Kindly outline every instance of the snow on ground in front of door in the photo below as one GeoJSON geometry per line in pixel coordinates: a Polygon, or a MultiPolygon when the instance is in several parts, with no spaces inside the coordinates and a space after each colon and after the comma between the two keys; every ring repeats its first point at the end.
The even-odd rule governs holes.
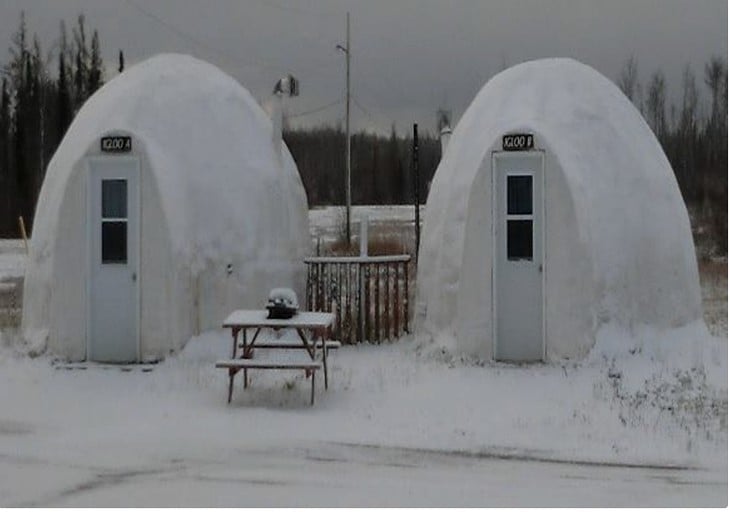
{"type": "MultiPolygon", "coordinates": [[[[642,351],[604,358],[601,342],[585,363],[519,366],[465,361],[422,347],[410,337],[393,344],[346,346],[332,353],[329,391],[318,376],[315,406],[309,407],[309,384],[299,372],[252,372],[252,387],[244,392],[238,376],[232,405],[226,404],[227,376],[212,365],[230,354],[230,334],[213,330],[193,339],[180,354],[168,358],[149,372],[89,364],[85,369],[66,370],[48,357],[33,359],[18,356],[10,346],[0,343],[0,467],[0,504],[56,505],[76,503],[83,491],[89,504],[125,505],[134,502],[128,481],[140,482],[162,474],[159,490],[142,496],[181,499],[172,489],[185,490],[185,478],[205,465],[206,477],[195,484],[199,503],[216,504],[216,486],[239,477],[245,460],[255,460],[263,473],[246,476],[261,485],[259,498],[270,505],[309,478],[305,472],[291,482],[292,464],[313,464],[312,460],[342,459],[344,473],[332,476],[338,479],[354,473],[369,481],[394,470],[393,478],[416,479],[419,471],[433,468],[431,458],[409,470],[407,453],[466,454],[488,458],[535,461],[564,460],[696,467],[714,485],[712,495],[727,495],[727,342],[721,338],[672,338],[657,349],[647,340],[642,351]],[[359,450],[383,448],[392,461],[384,468],[352,465],[344,447],[359,450]],[[405,464],[400,475],[396,470],[399,461],[405,464]]],[[[480,505],[483,494],[465,459],[461,458],[438,479],[438,485],[448,485],[454,503],[480,505]]],[[[388,497],[402,505],[421,503],[410,487],[391,486],[388,497]]],[[[584,489],[565,502],[584,506],[610,502],[584,489]]],[[[376,503],[379,490],[351,492],[349,505],[376,503]]],[[[299,504],[335,503],[309,489],[302,489],[299,504]]],[[[517,489],[502,500],[506,505],[529,503],[529,494],[517,489]]],[[[672,493],[695,492],[675,484],[672,493]]],[[[665,505],[687,501],[665,501],[665,505]]]]}

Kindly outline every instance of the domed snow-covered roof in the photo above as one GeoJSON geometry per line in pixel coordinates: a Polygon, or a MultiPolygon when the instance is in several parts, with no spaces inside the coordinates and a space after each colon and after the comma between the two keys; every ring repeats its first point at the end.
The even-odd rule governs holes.
{"type": "Polygon", "coordinates": [[[40,351],[45,346],[74,361],[88,357],[87,336],[89,264],[90,224],[94,215],[87,210],[89,170],[100,158],[107,162],[125,157],[101,152],[100,139],[110,135],[132,136],[132,156],[140,163],[138,192],[139,222],[139,277],[133,273],[139,295],[139,357],[161,357],[184,344],[195,331],[218,327],[229,311],[242,307],[260,307],[271,286],[303,287],[302,261],[310,247],[306,195],[296,167],[285,145],[276,143],[271,120],[243,86],[214,66],[186,55],[169,54],[156,56],[131,67],[104,85],[82,106],[50,162],[38,200],[25,279],[23,317],[24,338],[40,351]]]}
{"type": "Polygon", "coordinates": [[[232,233],[245,233],[248,243],[235,249],[264,260],[270,251],[281,251],[282,240],[289,241],[291,254],[300,254],[303,243],[308,244],[306,218],[306,196],[294,162],[284,145],[281,166],[274,152],[271,121],[249,92],[231,77],[213,65],[186,55],[162,54],[151,58],[129,68],[106,84],[83,105],[50,163],[39,200],[32,243],[38,251],[57,232],[58,210],[62,196],[59,192],[69,180],[75,164],[92,145],[98,145],[100,134],[111,132],[129,132],[143,145],[149,161],[149,170],[154,176],[169,229],[173,253],[193,263],[200,263],[210,248],[225,249],[226,240],[238,240],[232,233]],[[279,233],[289,232],[287,237],[267,237],[267,226],[273,225],[279,233]]]}
{"type": "MultiPolygon", "coordinates": [[[[459,285],[467,276],[462,275],[465,242],[470,192],[477,177],[504,134],[530,132],[543,142],[557,163],[576,217],[578,238],[586,251],[592,281],[591,290],[594,327],[614,320],[627,327],[642,323],[672,328],[701,318],[701,304],[696,261],[687,212],[671,167],[653,133],[635,107],[610,80],[588,66],[571,59],[546,59],[523,63],[499,73],[482,88],[458,124],[432,182],[428,199],[418,272],[418,311],[433,332],[453,328],[459,285]]],[[[546,173],[557,171],[546,167],[546,173]]]]}

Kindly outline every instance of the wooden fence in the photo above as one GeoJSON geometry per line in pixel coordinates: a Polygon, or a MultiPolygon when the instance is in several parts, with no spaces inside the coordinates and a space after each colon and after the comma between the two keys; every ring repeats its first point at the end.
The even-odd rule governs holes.
{"type": "Polygon", "coordinates": [[[336,312],[333,336],[344,343],[355,343],[366,341],[379,343],[384,340],[394,339],[409,331],[409,282],[408,269],[411,255],[389,256],[329,257],[313,257],[304,259],[308,267],[307,278],[306,305],[308,310],[336,312]]]}
{"type": "Polygon", "coordinates": [[[22,302],[23,282],[22,278],[14,278],[9,280],[0,281],[0,328],[11,328],[20,326],[22,312],[22,302]]]}

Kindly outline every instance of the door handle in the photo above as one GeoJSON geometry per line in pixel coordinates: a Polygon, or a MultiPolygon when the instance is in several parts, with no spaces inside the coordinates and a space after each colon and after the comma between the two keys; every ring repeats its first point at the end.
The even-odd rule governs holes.
{"type": "Polygon", "coordinates": [[[543,264],[540,264],[539,267],[539,273],[542,273],[543,271],[543,264]]]}
{"type": "Polygon", "coordinates": [[[136,272],[133,272],[131,277],[133,282],[136,282],[137,280],[137,276],[136,272]]]}

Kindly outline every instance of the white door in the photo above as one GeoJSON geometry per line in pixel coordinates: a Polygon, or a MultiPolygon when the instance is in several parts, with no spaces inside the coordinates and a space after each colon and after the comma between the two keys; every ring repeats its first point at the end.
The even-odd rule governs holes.
{"type": "Polygon", "coordinates": [[[544,360],[543,321],[543,158],[540,152],[495,153],[493,158],[494,252],[494,315],[495,359],[515,362],[538,361],[544,360]]]}
{"type": "Polygon", "coordinates": [[[139,163],[136,158],[111,156],[89,159],[89,193],[88,210],[90,258],[88,349],[88,360],[107,362],[132,362],[138,360],[138,288],[139,220],[139,195],[138,191],[139,163]]]}

